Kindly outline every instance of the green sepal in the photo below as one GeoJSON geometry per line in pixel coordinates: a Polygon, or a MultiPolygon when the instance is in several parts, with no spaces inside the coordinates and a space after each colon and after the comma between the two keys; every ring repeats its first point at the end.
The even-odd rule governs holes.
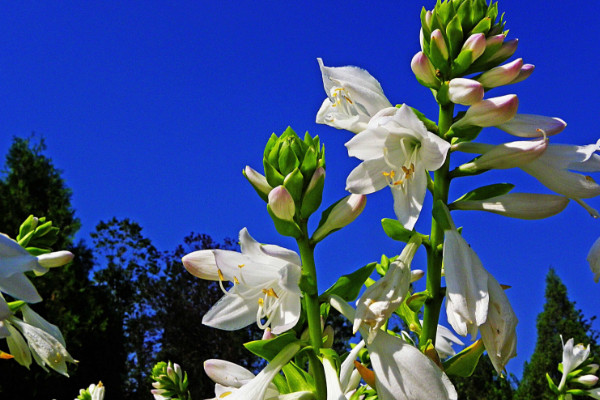
{"type": "Polygon", "coordinates": [[[410,309],[405,300],[394,312],[405,322],[408,329],[420,335],[422,329],[418,314],[410,309]]]}
{"type": "Polygon", "coordinates": [[[274,188],[283,184],[284,180],[284,176],[280,174],[274,166],[265,158],[263,161],[264,170],[265,172],[265,176],[269,185],[274,188]]]}
{"type": "Polygon", "coordinates": [[[395,240],[407,243],[410,240],[411,236],[415,234],[415,231],[406,229],[398,220],[387,218],[381,220],[383,229],[387,236],[394,240],[395,240]]]}
{"type": "Polygon", "coordinates": [[[494,197],[500,196],[509,193],[515,186],[514,184],[506,183],[498,183],[494,184],[483,186],[473,190],[466,193],[452,203],[457,203],[463,201],[475,200],[476,201],[481,200],[485,200],[494,197]]]}
{"type": "MultiPolygon", "coordinates": [[[[440,50],[432,39],[430,42],[429,56],[428,56],[434,67],[438,69],[442,72],[443,76],[445,76],[449,73],[450,69],[448,62],[443,56],[440,50]]],[[[444,35],[445,37],[445,32],[444,35]]],[[[447,48],[447,43],[446,46],[447,48]]]]}
{"type": "Polygon", "coordinates": [[[424,40],[428,46],[429,43],[430,37],[430,36],[432,32],[431,27],[427,25],[425,17],[427,12],[426,8],[422,6],[421,15],[420,13],[421,25],[423,30],[423,34],[424,40]]]}
{"type": "Polygon", "coordinates": [[[449,86],[448,82],[443,82],[437,91],[435,96],[438,103],[443,106],[443,105],[447,105],[450,101],[449,96],[449,86]]]}
{"type": "MultiPolygon", "coordinates": [[[[435,122],[429,119],[421,112],[415,108],[411,107],[410,107],[415,114],[418,118],[424,124],[426,129],[431,132],[437,134],[439,131],[438,127],[435,122]]],[[[400,105],[396,105],[396,108],[398,108],[402,106],[402,105],[398,104],[400,105]]]]}
{"type": "Polygon", "coordinates": [[[276,229],[281,235],[285,236],[289,236],[298,239],[302,237],[302,232],[299,226],[293,221],[289,221],[280,219],[273,213],[269,204],[267,204],[267,210],[273,221],[276,229]]]}
{"type": "Polygon", "coordinates": [[[474,0],[471,5],[470,16],[471,24],[476,26],[485,16],[488,8],[486,0],[474,0]]]}
{"type": "Polygon", "coordinates": [[[464,33],[465,32],[469,32],[474,25],[471,20],[471,1],[464,1],[459,7],[456,13],[460,21],[464,33]]]}
{"type": "Polygon", "coordinates": [[[463,43],[463,33],[462,28],[459,17],[455,15],[448,24],[446,28],[446,32],[448,39],[449,50],[450,58],[453,59],[458,56],[462,47],[463,43]]]}
{"type": "Polygon", "coordinates": [[[440,227],[444,230],[448,230],[453,228],[454,224],[450,215],[450,211],[446,205],[443,201],[438,199],[433,205],[432,214],[435,220],[440,227]]]}
{"type": "Polygon", "coordinates": [[[255,355],[264,359],[270,362],[282,349],[288,345],[299,341],[293,332],[286,332],[272,339],[264,340],[257,340],[245,343],[244,344],[245,348],[255,355]]]}
{"type": "Polygon", "coordinates": [[[43,248],[35,247],[29,246],[31,247],[26,247],[25,249],[30,255],[34,256],[38,256],[40,255],[49,253],[51,251],[47,248],[43,248]]]}
{"type": "Polygon", "coordinates": [[[279,157],[279,153],[282,145],[283,143],[282,141],[278,139],[274,144],[266,157],[264,157],[277,171],[278,169],[279,157]]]}
{"type": "Polygon", "coordinates": [[[278,139],[277,135],[274,133],[272,133],[265,146],[265,149],[263,153],[263,158],[268,159],[270,154],[278,139]]]}
{"type": "Polygon", "coordinates": [[[589,394],[587,390],[577,389],[568,389],[566,393],[577,396],[589,396],[589,394]]]}
{"type": "Polygon", "coordinates": [[[495,3],[491,3],[489,6],[486,14],[490,19],[493,23],[495,21],[498,15],[498,6],[496,1],[495,3]]]}
{"type": "Polygon", "coordinates": [[[282,145],[278,157],[278,164],[279,170],[282,175],[287,175],[300,165],[300,162],[297,156],[292,147],[292,142],[286,140],[282,145]]]}
{"type": "Polygon", "coordinates": [[[29,242],[32,238],[34,234],[34,231],[30,231],[26,233],[26,234],[19,238],[18,236],[17,241],[18,242],[20,246],[24,247],[28,246],[29,242]]]}
{"type": "Polygon", "coordinates": [[[18,300],[19,301],[15,301],[9,302],[7,303],[11,312],[14,314],[16,312],[22,307],[26,304],[26,302],[18,300]]]}
{"type": "Polygon", "coordinates": [[[446,25],[448,22],[450,18],[454,13],[454,8],[452,3],[450,2],[438,2],[435,8],[442,24],[442,25],[446,25]]]}
{"type": "Polygon", "coordinates": [[[451,76],[452,78],[460,76],[468,70],[471,65],[473,61],[473,50],[469,49],[461,50],[457,57],[452,61],[452,72],[451,76]]]}
{"type": "Polygon", "coordinates": [[[305,371],[300,368],[292,361],[287,364],[283,366],[282,371],[284,373],[290,392],[306,391],[315,392],[314,378],[305,371]]]}
{"type": "Polygon", "coordinates": [[[283,182],[283,185],[288,191],[292,197],[297,207],[299,205],[302,198],[302,194],[304,182],[304,178],[302,174],[298,168],[296,168],[286,176],[283,182]]]}
{"type": "Polygon", "coordinates": [[[377,272],[381,277],[385,276],[389,268],[390,263],[394,261],[397,257],[393,257],[391,261],[386,255],[382,255],[380,263],[377,263],[375,268],[377,272]]]}
{"type": "Polygon", "coordinates": [[[406,299],[406,304],[413,312],[418,313],[421,309],[426,301],[430,298],[430,293],[427,291],[423,291],[421,292],[415,293],[406,299]]]}
{"type": "Polygon", "coordinates": [[[353,301],[357,298],[363,285],[375,268],[376,263],[372,262],[347,275],[343,275],[328,289],[319,298],[325,299],[331,295],[336,295],[348,302],[353,301]]]}
{"type": "MultiPolygon", "coordinates": [[[[458,138],[458,141],[471,141],[477,138],[477,137],[483,128],[478,126],[467,125],[458,127],[452,125],[450,129],[446,134],[446,138],[458,138]]],[[[464,116],[464,112],[459,112],[457,115],[458,118],[456,120],[464,116]]]]}
{"type": "Polygon", "coordinates": [[[313,147],[309,147],[306,151],[304,158],[300,166],[300,170],[305,178],[305,185],[308,185],[311,177],[317,167],[318,157],[317,151],[313,147]]]}
{"type": "Polygon", "coordinates": [[[487,18],[484,18],[472,29],[471,34],[476,34],[480,33],[487,34],[491,27],[491,21],[489,17],[485,17],[487,18]]]}
{"type": "Polygon", "coordinates": [[[33,215],[30,215],[21,225],[19,229],[19,233],[17,237],[17,241],[19,241],[26,235],[34,231],[38,224],[40,219],[36,219],[33,215]]]}
{"type": "Polygon", "coordinates": [[[471,376],[473,373],[485,348],[483,341],[479,338],[475,343],[464,349],[459,353],[443,362],[443,366],[446,374],[450,376],[467,377],[471,376]]]}
{"type": "Polygon", "coordinates": [[[300,212],[301,217],[305,219],[311,215],[320,207],[322,200],[323,189],[324,187],[325,175],[322,175],[316,182],[314,186],[309,190],[307,190],[303,197],[300,212]]]}

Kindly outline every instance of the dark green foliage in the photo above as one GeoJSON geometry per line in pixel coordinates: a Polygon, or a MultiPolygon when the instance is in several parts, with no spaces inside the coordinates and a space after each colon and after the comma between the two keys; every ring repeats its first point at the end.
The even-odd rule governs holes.
{"type": "Polygon", "coordinates": [[[599,355],[600,348],[597,343],[598,334],[591,329],[591,322],[585,319],[581,311],[575,308],[575,303],[568,299],[566,288],[554,270],[550,269],[546,278],[546,290],[545,295],[546,301],[543,311],[537,316],[537,340],[535,349],[530,361],[525,363],[523,376],[519,387],[515,395],[515,399],[520,400],[536,399],[555,400],[556,396],[549,389],[545,374],[549,373],[557,384],[562,376],[556,368],[562,359],[562,346],[560,338],[561,333],[565,341],[573,337],[576,343],[591,343],[591,355],[599,355]]]}
{"type": "Polygon", "coordinates": [[[517,382],[514,376],[505,379],[499,376],[495,370],[487,354],[483,354],[473,374],[467,378],[453,377],[452,380],[455,386],[459,399],[464,400],[512,400],[514,391],[513,387],[517,382]]]}

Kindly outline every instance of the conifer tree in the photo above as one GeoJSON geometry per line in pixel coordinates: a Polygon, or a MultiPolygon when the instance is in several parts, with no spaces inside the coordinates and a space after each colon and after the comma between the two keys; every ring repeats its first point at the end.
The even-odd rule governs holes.
{"type": "Polygon", "coordinates": [[[597,343],[597,333],[591,330],[591,321],[586,319],[580,310],[575,308],[575,303],[569,300],[566,287],[552,268],[548,272],[546,279],[545,303],[543,311],[537,316],[537,340],[534,352],[529,362],[525,362],[523,376],[515,396],[516,400],[540,399],[545,400],[556,400],[556,395],[549,389],[546,377],[547,372],[556,383],[560,380],[561,375],[556,368],[562,359],[562,347],[560,335],[566,340],[573,337],[576,343],[590,343],[593,354],[599,354],[600,347],[597,343]]]}

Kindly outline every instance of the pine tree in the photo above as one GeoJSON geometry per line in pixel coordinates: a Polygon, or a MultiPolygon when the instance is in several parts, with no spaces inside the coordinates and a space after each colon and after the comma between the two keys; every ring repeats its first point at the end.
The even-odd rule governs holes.
{"type": "Polygon", "coordinates": [[[516,385],[516,378],[512,375],[506,378],[500,377],[494,368],[486,353],[480,359],[475,371],[470,377],[462,378],[457,377],[452,379],[458,394],[458,398],[462,400],[512,400],[514,396],[514,390],[513,385],[516,385]]]}
{"type": "Polygon", "coordinates": [[[537,316],[537,340],[534,352],[530,361],[525,363],[522,380],[515,395],[515,400],[527,400],[531,399],[556,400],[556,395],[549,389],[546,378],[548,372],[555,382],[559,382],[561,375],[556,368],[562,359],[562,347],[560,335],[566,340],[573,337],[576,342],[587,343],[591,344],[592,354],[600,354],[597,342],[597,333],[591,330],[591,322],[585,318],[581,311],[575,308],[575,303],[568,299],[566,288],[554,270],[550,269],[546,278],[546,290],[545,295],[546,301],[543,311],[537,316]]]}

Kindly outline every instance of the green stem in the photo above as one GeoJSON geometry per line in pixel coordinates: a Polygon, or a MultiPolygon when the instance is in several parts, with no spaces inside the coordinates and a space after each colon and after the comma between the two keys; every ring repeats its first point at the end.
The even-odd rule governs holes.
{"type": "MultiPolygon", "coordinates": [[[[419,343],[424,344],[429,340],[435,345],[435,341],[440,311],[444,296],[441,285],[442,254],[438,247],[443,244],[444,236],[443,228],[432,217],[430,240],[431,246],[427,253],[428,257],[427,266],[427,290],[431,296],[425,304],[423,319],[423,327],[419,343]]],[[[447,205],[450,180],[449,174],[450,154],[448,152],[445,162],[441,168],[434,172],[433,197],[433,204],[440,200],[447,205]]],[[[440,106],[438,126],[439,128],[439,134],[442,139],[448,131],[452,123],[454,105],[451,103],[444,106],[440,106]]]]}
{"type": "Polygon", "coordinates": [[[315,353],[315,357],[310,357],[310,361],[311,371],[313,372],[316,386],[316,394],[317,400],[326,400],[326,385],[323,366],[316,356],[322,346],[322,336],[320,306],[318,298],[318,292],[316,270],[314,258],[314,246],[310,244],[307,233],[306,225],[302,229],[304,234],[303,237],[297,240],[298,245],[302,262],[302,283],[301,288],[303,292],[304,301],[306,312],[310,342],[315,353]]]}

